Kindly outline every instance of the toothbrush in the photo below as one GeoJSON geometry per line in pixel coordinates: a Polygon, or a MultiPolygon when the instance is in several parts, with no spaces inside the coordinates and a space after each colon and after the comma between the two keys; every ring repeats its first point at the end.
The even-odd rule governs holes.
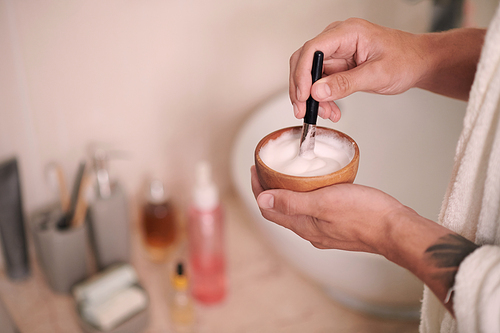
{"type": "Polygon", "coordinates": [[[77,207],[79,198],[82,184],[82,180],[85,174],[86,165],[86,161],[81,161],[78,168],[77,174],[75,178],[75,182],[73,186],[71,195],[70,200],[69,208],[61,219],[57,224],[57,228],[61,231],[70,227],[75,214],[76,208],[77,207]]]}
{"type": "MultiPolygon", "coordinates": [[[[303,126],[299,149],[299,156],[302,156],[314,153],[315,140],[316,130],[316,126],[318,111],[319,103],[310,96],[306,102],[306,113],[304,117],[304,121],[303,126]]],[[[314,54],[311,73],[312,79],[312,84],[313,84],[322,77],[323,68],[323,64],[324,54],[320,51],[316,51],[314,54]]]]}

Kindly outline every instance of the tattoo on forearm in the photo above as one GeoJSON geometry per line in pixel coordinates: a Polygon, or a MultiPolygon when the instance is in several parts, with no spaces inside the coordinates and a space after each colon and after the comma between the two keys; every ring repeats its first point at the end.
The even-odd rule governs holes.
{"type": "Polygon", "coordinates": [[[457,234],[449,234],[439,238],[435,244],[426,249],[425,254],[426,259],[430,261],[439,271],[433,276],[437,279],[441,279],[448,290],[454,285],[456,273],[461,262],[472,252],[479,247],[478,245],[457,234]]]}

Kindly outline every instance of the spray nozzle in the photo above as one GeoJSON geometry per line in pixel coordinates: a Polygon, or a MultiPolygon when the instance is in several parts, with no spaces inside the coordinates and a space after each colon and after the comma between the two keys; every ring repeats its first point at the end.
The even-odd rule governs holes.
{"type": "Polygon", "coordinates": [[[200,210],[211,210],[215,208],[219,203],[219,199],[218,190],[215,184],[212,179],[211,166],[207,161],[200,161],[196,167],[196,182],[194,190],[194,203],[196,207],[200,210]]]}
{"type": "Polygon", "coordinates": [[[200,187],[208,186],[212,185],[211,172],[211,167],[209,163],[205,161],[201,161],[197,166],[196,171],[196,180],[197,186],[202,186],[200,187]]]}

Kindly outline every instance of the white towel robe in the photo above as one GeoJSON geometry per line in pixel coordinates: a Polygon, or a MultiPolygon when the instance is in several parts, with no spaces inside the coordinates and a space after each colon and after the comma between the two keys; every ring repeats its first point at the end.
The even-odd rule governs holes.
{"type": "Polygon", "coordinates": [[[500,108],[499,102],[500,92],[500,8],[499,6],[488,30],[470,95],[469,103],[464,120],[464,127],[458,143],[452,176],[440,213],[439,222],[444,226],[483,246],[467,257],[460,266],[456,278],[454,289],[454,307],[456,320],[448,313],[429,289],[425,287],[420,328],[421,333],[451,333],[500,332],[500,108]]]}

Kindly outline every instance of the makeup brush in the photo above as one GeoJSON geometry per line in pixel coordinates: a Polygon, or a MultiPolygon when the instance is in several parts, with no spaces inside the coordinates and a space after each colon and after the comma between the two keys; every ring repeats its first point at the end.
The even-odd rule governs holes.
{"type": "MultiPolygon", "coordinates": [[[[303,156],[305,154],[309,154],[314,152],[316,128],[317,117],[318,113],[319,102],[313,99],[311,95],[306,102],[306,113],[304,119],[302,134],[300,142],[299,151],[299,156],[303,156]]],[[[312,84],[313,84],[322,77],[323,68],[323,64],[324,54],[320,51],[316,51],[314,54],[311,73],[312,79],[312,84]]]]}

